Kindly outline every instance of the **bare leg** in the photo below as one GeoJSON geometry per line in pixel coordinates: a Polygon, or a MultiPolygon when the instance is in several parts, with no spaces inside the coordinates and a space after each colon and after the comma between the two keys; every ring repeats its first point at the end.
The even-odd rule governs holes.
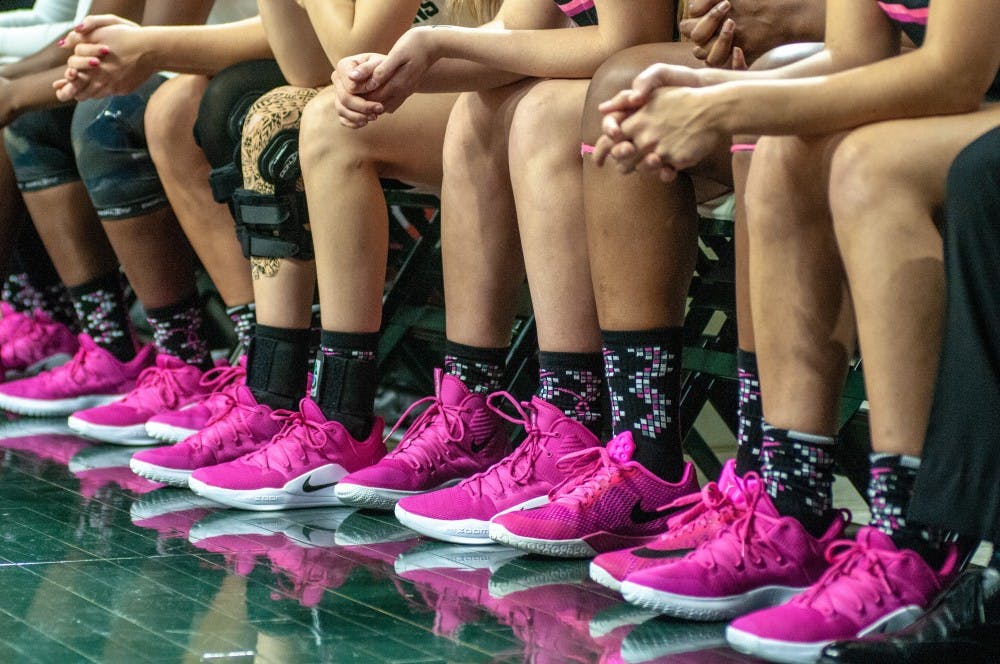
{"type": "Polygon", "coordinates": [[[381,307],[388,247],[388,224],[386,208],[379,177],[392,178],[435,190],[441,185],[441,151],[446,119],[455,99],[454,95],[414,95],[400,111],[384,117],[360,130],[349,129],[336,122],[332,89],[326,89],[310,102],[303,116],[301,132],[301,158],[316,254],[323,330],[353,333],[374,333],[381,327],[381,307]]]}
{"type": "Polygon", "coordinates": [[[7,266],[17,233],[21,223],[23,223],[25,207],[17,186],[12,167],[3,142],[0,140],[0,200],[4,200],[4,205],[0,207],[0,266],[7,266]]]}
{"type": "Polygon", "coordinates": [[[582,162],[579,151],[579,120],[584,102],[588,81],[551,80],[537,83],[518,103],[510,128],[510,171],[521,239],[533,306],[537,322],[539,347],[544,351],[599,353],[601,344],[589,267],[583,205],[582,162]]]}
{"type": "Polygon", "coordinates": [[[922,449],[937,370],[944,311],[944,280],[941,236],[935,226],[935,216],[941,209],[948,167],[963,147],[1000,122],[1000,109],[990,108],[968,115],[877,124],[852,132],[837,148],[831,167],[831,201],[836,235],[851,288],[857,319],[868,396],[871,404],[871,433],[873,448],[878,452],[919,456],[922,449]]]}
{"type": "Polygon", "coordinates": [[[243,256],[233,229],[233,219],[227,206],[215,202],[208,185],[209,165],[202,151],[194,141],[192,130],[198,111],[198,105],[209,80],[201,76],[180,76],[161,85],[153,95],[147,105],[145,125],[150,154],[179,223],[227,306],[233,306],[254,301],[249,262],[243,256]]]}
{"type": "Polygon", "coordinates": [[[82,182],[76,181],[24,194],[24,200],[46,248],[64,284],[69,287],[80,285],[117,268],[118,262],[114,252],[105,235],[82,182]]]}

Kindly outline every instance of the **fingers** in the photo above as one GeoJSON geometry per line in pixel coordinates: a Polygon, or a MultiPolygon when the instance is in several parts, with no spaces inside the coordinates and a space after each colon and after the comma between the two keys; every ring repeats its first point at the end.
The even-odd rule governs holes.
{"type": "Polygon", "coordinates": [[[605,135],[602,135],[596,142],[594,146],[594,150],[592,154],[592,158],[598,167],[602,167],[610,154],[611,149],[614,147],[615,143],[612,139],[605,135]]]}
{"type": "Polygon", "coordinates": [[[74,54],[67,59],[67,67],[78,71],[84,71],[99,68],[101,64],[100,58],[93,56],[82,56],[74,54]]]}
{"type": "Polygon", "coordinates": [[[633,102],[633,96],[634,92],[631,90],[623,90],[610,99],[600,104],[598,108],[600,112],[606,115],[611,114],[632,112],[642,105],[633,102]]]}
{"type": "Polygon", "coordinates": [[[717,0],[691,0],[688,4],[688,9],[687,16],[697,19],[705,15],[717,2],[717,0]]]}
{"type": "Polygon", "coordinates": [[[705,61],[708,66],[715,67],[728,67],[732,56],[735,32],[735,22],[731,19],[726,19],[722,26],[718,37],[707,54],[705,61]]]}
{"type": "Polygon", "coordinates": [[[748,69],[748,65],[745,54],[742,48],[738,47],[734,47],[733,50],[731,66],[733,70],[741,71],[745,71],[748,69]]]}
{"type": "Polygon", "coordinates": [[[118,16],[111,14],[104,14],[100,15],[91,15],[84,18],[79,25],[74,28],[74,32],[84,35],[89,33],[99,28],[111,25],[128,23],[129,22],[118,16]]]}
{"type": "Polygon", "coordinates": [[[692,28],[689,37],[696,44],[704,48],[717,36],[731,8],[731,3],[727,0],[723,0],[712,7],[708,13],[696,22],[692,28]]]}
{"type": "Polygon", "coordinates": [[[370,101],[351,93],[344,88],[339,77],[334,76],[334,86],[336,94],[336,109],[343,125],[355,128],[359,128],[376,119],[384,110],[381,103],[370,101]]]}

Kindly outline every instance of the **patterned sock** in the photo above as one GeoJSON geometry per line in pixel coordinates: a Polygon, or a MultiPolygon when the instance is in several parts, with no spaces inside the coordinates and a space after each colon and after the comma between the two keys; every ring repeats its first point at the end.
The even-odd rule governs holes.
{"type": "Polygon", "coordinates": [[[135,358],[136,348],[127,311],[124,303],[123,288],[119,273],[115,270],[78,286],[67,288],[83,332],[90,336],[97,345],[107,350],[123,363],[135,358]]]}
{"type": "Polygon", "coordinates": [[[508,348],[482,348],[457,343],[450,341],[446,341],[444,364],[445,374],[459,378],[470,392],[480,394],[487,394],[497,391],[501,388],[508,348]]]}
{"type": "Polygon", "coordinates": [[[738,420],[737,439],[738,447],[735,470],[738,475],[742,476],[749,472],[760,473],[760,465],[762,433],[762,412],[759,376],[757,368],[756,354],[738,348],[737,353],[738,381],[738,420]]]}
{"type": "Polygon", "coordinates": [[[187,363],[204,370],[212,369],[212,358],[204,334],[203,308],[199,296],[194,294],[180,302],[169,306],[146,310],[147,318],[152,329],[154,344],[159,352],[176,357],[187,363]]]}
{"type": "Polygon", "coordinates": [[[596,435],[600,435],[604,419],[602,409],[605,394],[602,355],[595,353],[539,352],[538,357],[540,367],[538,388],[536,396],[562,410],[565,415],[580,422],[596,435]]]}
{"type": "Polygon", "coordinates": [[[28,313],[38,310],[45,312],[52,319],[78,331],[78,323],[72,302],[64,286],[59,282],[44,286],[33,283],[28,272],[17,272],[9,274],[3,285],[1,298],[17,311],[24,313],[28,313]]]}
{"type": "Polygon", "coordinates": [[[761,473],[769,496],[780,514],[798,519],[812,535],[819,537],[831,523],[834,438],[774,428],[764,422],[763,433],[761,473]]]}
{"type": "Polygon", "coordinates": [[[274,409],[295,410],[305,394],[310,355],[308,351],[309,330],[266,326],[258,323],[255,327],[253,336],[247,350],[247,372],[246,383],[258,402],[269,406],[274,409]]]}
{"type": "Polygon", "coordinates": [[[681,354],[683,339],[683,328],[662,328],[648,331],[602,331],[605,374],[609,390],[612,430],[615,435],[628,431],[632,433],[636,446],[635,459],[650,471],[668,482],[678,482],[685,469],[680,436],[679,409],[681,354]]]}
{"type": "Polygon", "coordinates": [[[378,384],[376,356],[380,333],[346,333],[323,330],[313,375],[312,396],[328,419],[340,422],[356,440],[365,440],[370,435],[374,417],[374,400],[378,384]]]}
{"type": "Polygon", "coordinates": [[[24,272],[10,273],[4,283],[2,289],[2,300],[21,313],[29,313],[40,307],[42,302],[42,293],[32,284],[28,273],[24,272]]]}
{"type": "Polygon", "coordinates": [[[249,347],[250,341],[253,335],[255,322],[255,304],[252,302],[246,304],[229,307],[225,311],[233,324],[234,331],[237,337],[237,348],[245,350],[249,347]]]}
{"type": "Polygon", "coordinates": [[[898,547],[914,550],[935,568],[942,564],[947,552],[942,531],[931,529],[909,520],[906,516],[920,464],[920,458],[911,456],[873,453],[870,457],[871,464],[869,485],[867,490],[871,514],[870,525],[890,536],[898,547]]]}

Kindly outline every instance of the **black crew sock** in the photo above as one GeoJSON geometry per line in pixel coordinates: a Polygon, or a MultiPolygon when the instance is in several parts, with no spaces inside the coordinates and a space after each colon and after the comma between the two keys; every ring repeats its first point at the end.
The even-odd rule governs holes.
{"type": "Polygon", "coordinates": [[[370,434],[374,420],[374,400],[378,384],[376,356],[380,333],[347,333],[322,330],[320,340],[320,350],[316,357],[312,390],[312,397],[328,419],[341,423],[356,440],[365,441],[370,434]]]}
{"type": "Polygon", "coordinates": [[[299,402],[305,395],[310,356],[308,351],[309,329],[279,328],[257,324],[247,354],[247,374],[246,383],[258,402],[276,409],[297,410],[299,402]]]}
{"type": "Polygon", "coordinates": [[[632,434],[636,447],[634,459],[651,472],[668,482],[679,482],[685,470],[680,434],[679,411],[680,377],[683,328],[662,328],[648,331],[602,331],[605,374],[609,391],[612,431],[616,435],[628,431],[632,434]]]}
{"type": "Polygon", "coordinates": [[[254,332],[255,319],[255,304],[252,302],[246,304],[238,305],[226,308],[226,312],[233,324],[234,331],[237,338],[237,348],[233,350],[236,357],[246,352],[254,332]]]}
{"type": "Polygon", "coordinates": [[[122,282],[119,273],[115,270],[78,286],[67,288],[79,321],[81,330],[92,338],[97,345],[105,349],[123,363],[135,358],[136,350],[131,325],[125,305],[122,282]]]}
{"type": "Polygon", "coordinates": [[[558,408],[567,416],[580,422],[596,435],[600,435],[604,422],[603,409],[605,393],[602,355],[597,353],[539,352],[539,384],[536,396],[558,408]]]}
{"type": "Polygon", "coordinates": [[[834,438],[775,428],[764,423],[763,431],[761,474],[768,494],[780,514],[797,518],[813,536],[820,537],[826,530],[833,520],[832,499],[834,438]]]}
{"type": "Polygon", "coordinates": [[[760,384],[755,353],[737,349],[738,386],[738,419],[737,440],[738,446],[735,469],[737,475],[742,476],[749,472],[760,473],[763,417],[760,392],[760,384]]]}
{"type": "Polygon", "coordinates": [[[1000,543],[993,543],[993,550],[988,566],[1000,572],[1000,543]]]}
{"type": "Polygon", "coordinates": [[[213,364],[211,355],[204,333],[203,307],[199,296],[195,294],[173,305],[146,310],[147,318],[152,329],[154,344],[159,352],[175,357],[204,371],[212,368],[213,364]]]}
{"type": "Polygon", "coordinates": [[[870,457],[871,463],[869,485],[867,490],[871,514],[869,525],[890,536],[898,548],[906,548],[916,552],[936,570],[942,565],[949,550],[946,546],[944,534],[939,529],[932,529],[910,520],[906,517],[920,463],[920,458],[905,455],[873,453],[870,457]]]}
{"type": "Polygon", "coordinates": [[[460,379],[470,392],[478,394],[489,394],[500,389],[509,348],[484,348],[455,343],[450,340],[446,342],[444,364],[445,373],[460,379]]]}

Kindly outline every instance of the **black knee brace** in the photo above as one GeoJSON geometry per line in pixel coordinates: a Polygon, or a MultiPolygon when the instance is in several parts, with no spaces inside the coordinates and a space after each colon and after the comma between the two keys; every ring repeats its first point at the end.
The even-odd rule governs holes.
{"type": "Polygon", "coordinates": [[[209,179],[215,201],[225,203],[230,201],[234,191],[242,186],[242,175],[240,167],[240,140],[243,122],[252,104],[269,90],[286,84],[274,60],[253,60],[228,67],[212,78],[203,96],[194,128],[195,140],[204,152],[211,167],[209,179]]]}

